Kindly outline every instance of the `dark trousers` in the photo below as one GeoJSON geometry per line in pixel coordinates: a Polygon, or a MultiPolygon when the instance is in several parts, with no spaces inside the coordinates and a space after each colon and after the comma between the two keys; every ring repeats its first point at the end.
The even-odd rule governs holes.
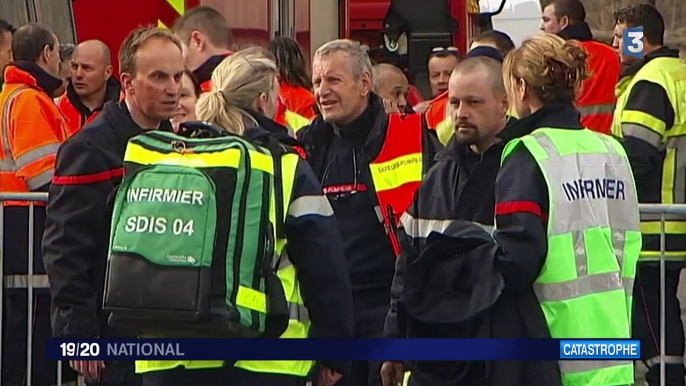
{"type": "MultiPolygon", "coordinates": [[[[659,263],[650,263],[639,263],[634,286],[633,325],[632,336],[641,340],[642,359],[649,369],[646,378],[650,386],[660,385],[660,368],[659,363],[660,345],[660,272],[659,263]]],[[[671,362],[679,362],[677,357],[684,357],[684,334],[679,301],[677,297],[677,291],[682,264],[670,262],[666,265],[665,280],[665,331],[665,355],[672,358],[666,361],[666,386],[684,386],[685,371],[682,358],[680,363],[668,363],[671,362]]]]}
{"type": "MultiPolygon", "coordinates": [[[[28,307],[28,291],[24,289],[5,289],[3,296],[2,318],[3,316],[2,371],[0,385],[7,386],[21,386],[27,384],[27,330],[32,332],[32,361],[31,382],[32,386],[48,386],[56,383],[57,377],[57,361],[46,361],[46,339],[52,336],[50,321],[50,297],[46,290],[34,289],[34,300],[30,310],[33,319],[31,329],[27,329],[28,307]]],[[[76,380],[76,374],[69,367],[67,362],[63,361],[62,382],[68,382],[76,380]]]]}
{"type": "Polygon", "coordinates": [[[239,368],[231,367],[212,369],[185,370],[187,369],[181,367],[170,370],[162,371],[156,371],[142,374],[143,386],[259,386],[306,386],[306,378],[277,374],[270,374],[251,372],[239,368]]]}
{"type": "Polygon", "coordinates": [[[342,378],[335,386],[380,386],[382,385],[380,373],[382,362],[378,361],[353,361],[351,367],[351,374],[342,378]]]}
{"type": "Polygon", "coordinates": [[[87,382],[88,386],[142,386],[142,376],[135,373],[135,363],[132,361],[105,361],[105,368],[102,372],[99,382],[87,382]]]}

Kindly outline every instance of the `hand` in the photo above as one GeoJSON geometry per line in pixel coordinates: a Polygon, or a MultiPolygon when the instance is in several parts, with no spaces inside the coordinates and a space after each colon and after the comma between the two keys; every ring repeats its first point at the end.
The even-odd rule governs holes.
{"type": "Polygon", "coordinates": [[[383,386],[399,386],[403,384],[404,376],[404,365],[400,362],[395,362],[387,361],[382,364],[381,371],[381,375],[383,386]]]}
{"type": "Polygon", "coordinates": [[[422,101],[414,106],[413,109],[416,113],[423,113],[427,111],[430,105],[430,101],[422,101]]]}
{"type": "Polygon", "coordinates": [[[383,103],[386,113],[390,114],[395,113],[402,113],[402,112],[398,106],[398,105],[397,101],[390,101],[392,100],[383,99],[383,103]]]}
{"type": "Polygon", "coordinates": [[[76,371],[85,377],[87,381],[91,382],[99,380],[100,376],[101,370],[105,368],[104,361],[97,361],[79,360],[77,361],[70,361],[70,366],[76,371]]]}
{"type": "Polygon", "coordinates": [[[321,367],[319,372],[318,385],[320,386],[324,385],[325,386],[331,386],[338,382],[343,375],[329,368],[321,367]]]}

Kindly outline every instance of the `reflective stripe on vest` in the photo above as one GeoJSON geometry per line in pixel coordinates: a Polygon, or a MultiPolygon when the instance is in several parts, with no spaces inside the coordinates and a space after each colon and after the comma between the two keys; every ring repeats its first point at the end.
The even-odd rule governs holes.
{"type": "Polygon", "coordinates": [[[437,125],[436,130],[437,135],[440,143],[444,146],[446,146],[454,134],[454,127],[452,119],[449,115],[442,121],[437,125]]]}
{"type": "MultiPolygon", "coordinates": [[[[281,256],[281,263],[278,268],[277,275],[282,283],[291,314],[288,328],[281,336],[281,338],[307,338],[311,324],[309,314],[300,294],[300,288],[296,271],[286,252],[287,240],[277,238],[276,245],[276,255],[281,256]]],[[[307,376],[314,365],[314,361],[237,361],[234,366],[250,371],[266,373],[285,374],[303,377],[307,376]]],[[[282,161],[284,193],[284,209],[295,204],[290,202],[299,155],[295,154],[285,154],[282,161]]],[[[272,202],[270,214],[270,220],[275,223],[276,214],[273,209],[275,206],[272,202]]],[[[325,197],[321,195],[320,200],[325,201],[325,197]]],[[[275,200],[274,193],[271,200],[275,200]]]]}
{"type": "Polygon", "coordinates": [[[382,148],[378,156],[369,165],[372,179],[379,205],[378,210],[382,221],[396,253],[400,252],[396,236],[396,228],[401,216],[411,203],[415,192],[421,184],[423,173],[422,135],[422,119],[421,114],[390,114],[387,131],[382,148]]]}
{"type": "Polygon", "coordinates": [[[294,137],[297,132],[302,128],[308,125],[310,121],[306,118],[300,115],[289,110],[285,110],[284,115],[284,119],[288,130],[290,135],[294,137]]]}
{"type": "MultiPolygon", "coordinates": [[[[545,179],[549,192],[548,250],[543,268],[534,284],[534,289],[546,319],[552,338],[582,338],[627,339],[632,335],[630,327],[633,283],[641,242],[638,204],[634,181],[626,154],[620,144],[610,137],[587,130],[573,130],[542,128],[525,137],[508,143],[503,154],[503,163],[518,144],[524,144],[536,161],[545,179]]],[[[634,379],[632,361],[572,361],[559,363],[564,385],[580,385],[632,384],[634,379]]]]}
{"type": "MultiPolygon", "coordinates": [[[[277,239],[276,244],[276,254],[283,254],[282,263],[279,267],[277,274],[282,284],[289,307],[290,319],[288,327],[282,335],[281,338],[308,338],[310,324],[309,313],[300,295],[300,289],[295,268],[286,255],[287,240],[277,239]]],[[[257,372],[292,375],[297,376],[306,376],[313,366],[314,361],[236,361],[235,366],[251,371],[257,372]]],[[[136,373],[142,373],[151,371],[168,370],[181,366],[188,369],[214,368],[223,367],[224,361],[136,361],[136,373]]],[[[283,192],[284,208],[289,207],[299,155],[290,153],[283,156],[282,163],[282,172],[283,192]]],[[[270,221],[275,222],[276,215],[275,210],[275,193],[272,189],[270,212],[270,221]]],[[[251,157],[255,155],[252,151],[251,157]]],[[[326,199],[322,195],[322,200],[326,199]]]]}
{"type": "Polygon", "coordinates": [[[279,96],[277,103],[277,109],[273,120],[281,125],[286,127],[290,136],[295,137],[296,132],[305,126],[309,125],[309,120],[302,116],[287,109],[284,103],[279,96]]]}
{"type": "MultiPolygon", "coordinates": [[[[2,141],[3,157],[0,161],[0,173],[10,172],[13,173],[17,170],[13,158],[9,136],[9,128],[11,121],[10,114],[13,101],[23,90],[27,89],[27,87],[18,87],[9,95],[5,102],[2,112],[2,120],[0,123],[0,138],[2,141]]],[[[27,189],[22,191],[29,191],[27,189]]]]}
{"type": "Polygon", "coordinates": [[[581,91],[578,97],[577,106],[581,114],[581,122],[583,126],[591,130],[606,134],[610,134],[612,123],[612,115],[616,101],[614,89],[621,72],[621,64],[615,50],[603,43],[595,41],[578,42],[589,55],[587,60],[591,76],[582,82],[581,91]]]}
{"type": "MultiPolygon", "coordinates": [[[[660,204],[686,204],[686,138],[686,114],[680,112],[686,111],[686,65],[679,58],[659,57],[647,62],[634,76],[621,79],[617,86],[616,93],[619,97],[613,120],[613,134],[620,137],[632,136],[647,142],[663,151],[661,186],[654,186],[653,189],[659,190],[660,204]],[[625,109],[634,85],[641,81],[648,81],[658,84],[666,91],[675,114],[673,127],[667,128],[665,122],[641,111],[625,109]]],[[[669,215],[665,215],[666,245],[666,260],[686,261],[686,217],[682,215],[669,215]]],[[[660,257],[660,215],[642,215],[641,230],[643,234],[643,249],[640,256],[641,261],[658,261],[660,257]]],[[[652,192],[654,196],[659,192],[652,192]]]]}
{"type": "Polygon", "coordinates": [[[616,105],[614,104],[598,104],[596,105],[578,106],[577,108],[581,114],[582,118],[598,114],[608,114],[612,115],[615,109],[616,105]]]}

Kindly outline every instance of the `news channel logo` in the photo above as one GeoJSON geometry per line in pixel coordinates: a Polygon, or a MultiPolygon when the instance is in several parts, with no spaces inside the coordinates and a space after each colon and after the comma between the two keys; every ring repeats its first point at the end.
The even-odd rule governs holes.
{"type": "Polygon", "coordinates": [[[623,39],[622,52],[623,56],[632,57],[643,59],[644,56],[643,27],[639,26],[640,27],[628,28],[623,31],[623,39]]]}

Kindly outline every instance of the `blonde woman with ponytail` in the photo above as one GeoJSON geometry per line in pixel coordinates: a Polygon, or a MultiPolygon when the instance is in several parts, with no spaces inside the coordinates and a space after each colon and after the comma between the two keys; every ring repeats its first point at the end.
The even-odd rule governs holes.
{"type": "MultiPolygon", "coordinates": [[[[213,72],[212,79],[213,91],[202,94],[196,105],[196,118],[219,129],[252,140],[257,146],[275,138],[286,151],[281,158],[284,197],[274,197],[286,201],[285,248],[276,273],[283,285],[290,310],[289,326],[281,337],[294,338],[353,338],[353,316],[352,294],[342,242],[332,208],[309,164],[301,155],[304,151],[293,149],[299,143],[288,135],[287,129],[273,121],[279,90],[278,69],[268,53],[260,48],[249,48],[227,57],[213,72]],[[291,195],[285,193],[290,185],[291,195]]],[[[314,361],[238,361],[227,367],[222,361],[185,361],[177,366],[143,374],[144,386],[185,386],[189,385],[242,386],[268,385],[273,386],[304,386],[310,380],[318,384],[332,385],[349,371],[350,362],[322,361],[316,367],[314,361]]],[[[277,248],[284,241],[277,240],[277,248]]]]}
{"type": "MultiPolygon", "coordinates": [[[[505,131],[502,138],[509,141],[504,149],[495,189],[497,229],[493,236],[500,246],[496,262],[505,282],[505,292],[521,293],[532,290],[538,305],[522,313],[531,325],[547,326],[546,331],[534,331],[532,337],[626,339],[631,337],[630,326],[634,273],[641,245],[637,195],[628,159],[621,145],[612,137],[589,130],[580,124],[580,115],[574,105],[581,82],[588,77],[587,53],[576,43],[551,34],[542,34],[530,38],[506,56],[502,73],[510,101],[521,118],[505,131]]],[[[632,361],[609,361],[585,362],[559,361],[559,381],[562,385],[585,386],[634,384],[634,370],[632,361]]]]}
{"type": "Polygon", "coordinates": [[[202,94],[196,105],[196,114],[199,120],[209,122],[235,134],[243,135],[247,127],[255,126],[259,117],[254,116],[258,114],[272,120],[276,113],[276,104],[279,93],[278,70],[274,62],[260,53],[260,48],[250,48],[234,54],[223,61],[214,71],[212,77],[213,91],[202,94]]]}

